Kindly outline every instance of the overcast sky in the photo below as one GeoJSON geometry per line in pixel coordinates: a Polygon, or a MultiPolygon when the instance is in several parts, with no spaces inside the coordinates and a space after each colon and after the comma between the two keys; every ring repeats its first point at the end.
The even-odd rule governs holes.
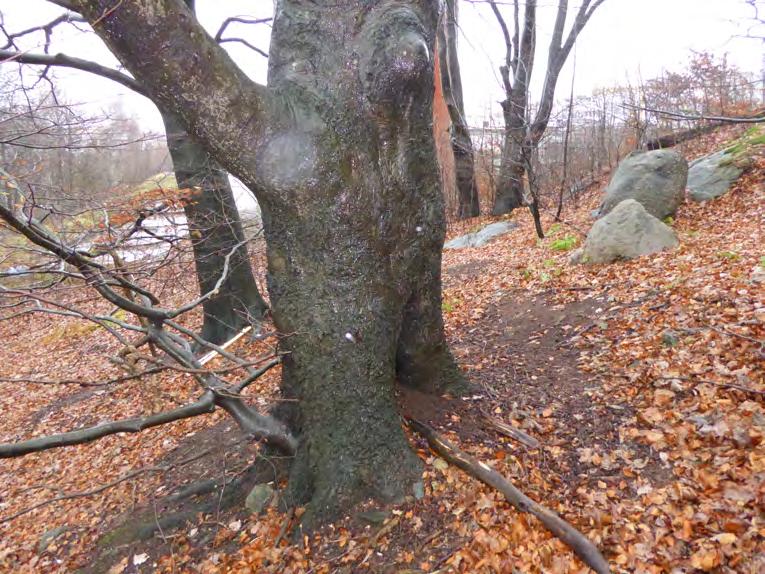
{"type": "MultiPolygon", "coordinates": [[[[763,42],[739,38],[751,25],[752,10],[741,0],[606,0],[584,30],[577,45],[575,89],[578,94],[590,94],[593,89],[657,76],[664,70],[680,70],[687,63],[692,50],[729,54],[729,61],[748,71],[759,73],[763,63],[763,42]]],[[[504,56],[502,36],[493,14],[485,3],[461,1],[459,46],[467,111],[471,123],[479,125],[491,113],[499,117],[498,102],[502,96],[497,70],[504,56]]],[[[152,104],[112,83],[80,72],[57,71],[61,89],[68,99],[96,108],[109,109],[120,106],[128,113],[136,115],[147,130],[161,130],[161,121],[152,104]]],[[[199,18],[212,34],[226,17],[232,15],[269,16],[272,10],[272,0],[196,0],[199,18]]],[[[0,6],[6,26],[11,30],[19,30],[54,18],[62,10],[42,0],[0,0],[0,6]]],[[[55,33],[51,50],[111,64],[116,63],[95,35],[70,28],[55,33]]],[[[234,57],[251,77],[265,83],[266,60],[239,44],[226,44],[234,57]]],[[[557,0],[539,0],[538,56],[544,57],[557,0]]],[[[245,37],[264,50],[268,47],[268,27],[240,26],[231,27],[229,34],[245,37]]],[[[573,60],[571,56],[560,79],[556,96],[563,99],[568,93],[573,60]]],[[[535,85],[537,90],[543,78],[544,66],[541,60],[535,67],[535,85]]],[[[26,43],[23,48],[33,50],[40,48],[40,37],[36,43],[26,43]]],[[[510,21],[511,11],[509,4],[502,7],[510,21]]],[[[571,19],[578,5],[577,0],[572,0],[571,19]]]]}

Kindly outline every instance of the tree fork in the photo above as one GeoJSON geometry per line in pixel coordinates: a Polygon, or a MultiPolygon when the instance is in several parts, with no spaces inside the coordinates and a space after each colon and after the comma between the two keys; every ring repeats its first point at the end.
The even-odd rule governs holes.
{"type": "MultiPolygon", "coordinates": [[[[394,386],[399,340],[417,341],[409,324],[417,315],[404,311],[415,295],[430,290],[428,313],[435,318],[440,311],[440,276],[432,270],[439,266],[445,223],[432,131],[433,53],[438,17],[438,1],[427,0],[315,3],[302,0],[280,0],[273,25],[268,88],[251,82],[209,37],[179,0],[135,0],[109,12],[99,0],[74,0],[129,71],[159,100],[178,116],[186,128],[229,171],[255,192],[262,209],[268,252],[268,283],[274,321],[281,334],[285,354],[282,388],[291,429],[299,439],[290,490],[310,505],[304,519],[308,525],[336,515],[362,499],[398,500],[415,492],[414,485],[421,480],[421,463],[408,445],[395,405],[394,386]]],[[[447,354],[439,319],[420,322],[428,327],[427,344],[447,354]]]]}

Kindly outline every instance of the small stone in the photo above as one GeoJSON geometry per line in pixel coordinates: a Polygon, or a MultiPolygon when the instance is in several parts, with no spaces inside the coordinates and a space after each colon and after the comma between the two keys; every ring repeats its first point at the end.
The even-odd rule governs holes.
{"type": "Polygon", "coordinates": [[[413,490],[414,496],[416,500],[420,500],[424,498],[425,494],[424,487],[424,483],[421,481],[419,481],[414,484],[413,490]]]}
{"type": "Polygon", "coordinates": [[[245,507],[253,514],[260,514],[273,499],[275,494],[275,492],[272,486],[268,484],[257,484],[249,493],[245,501],[245,507]]]}
{"type": "Polygon", "coordinates": [[[675,347],[679,342],[679,334],[675,331],[671,329],[667,329],[662,332],[662,343],[667,346],[671,347],[675,347]]]}
{"type": "Polygon", "coordinates": [[[361,512],[357,515],[360,519],[373,525],[379,525],[383,523],[390,515],[389,511],[377,510],[373,510],[369,511],[361,512]]]}
{"type": "Polygon", "coordinates": [[[46,531],[40,538],[37,549],[38,553],[40,554],[44,553],[54,540],[69,530],[69,526],[65,524],[50,530],[46,531]]]}
{"type": "Polygon", "coordinates": [[[670,389],[675,392],[683,392],[686,390],[685,387],[680,380],[676,379],[673,379],[670,384],[670,389]]]}

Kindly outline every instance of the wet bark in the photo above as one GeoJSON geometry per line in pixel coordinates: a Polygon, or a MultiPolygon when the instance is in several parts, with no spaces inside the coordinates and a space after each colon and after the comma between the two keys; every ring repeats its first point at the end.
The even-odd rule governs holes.
{"type": "Polygon", "coordinates": [[[445,343],[440,309],[440,266],[445,220],[432,132],[433,54],[438,12],[437,0],[339,0],[331,4],[302,0],[280,0],[273,25],[268,88],[253,83],[242,74],[176,0],[133,0],[103,19],[99,0],[76,1],[129,70],[173,111],[224,167],[256,193],[262,210],[268,250],[268,284],[274,322],[281,333],[284,356],[282,391],[288,407],[282,411],[300,441],[291,474],[289,498],[296,502],[310,502],[303,518],[306,527],[337,515],[365,497],[390,502],[414,494],[421,479],[421,463],[409,447],[394,402],[394,379],[439,393],[462,380],[445,343]]]}
{"type": "Polygon", "coordinates": [[[439,27],[438,42],[440,73],[443,94],[451,122],[451,144],[455,165],[456,185],[459,203],[457,217],[462,219],[479,216],[480,212],[478,192],[475,175],[473,148],[465,114],[460,71],[457,49],[457,0],[446,0],[441,26],[439,27]]]}
{"type": "Polygon", "coordinates": [[[329,517],[366,496],[390,502],[414,494],[413,485],[420,480],[420,464],[407,445],[393,399],[393,385],[397,372],[401,381],[436,393],[461,380],[444,340],[440,301],[440,253],[446,228],[431,128],[433,83],[433,45],[437,15],[435,2],[367,3],[368,9],[319,9],[294,0],[282,1],[274,22],[269,81],[301,114],[276,134],[263,149],[259,167],[270,187],[288,190],[287,194],[266,194],[263,210],[269,253],[269,283],[274,319],[285,337],[284,393],[298,400],[290,422],[302,438],[292,476],[291,492],[298,502],[311,501],[308,521],[329,517]]]}
{"type": "Polygon", "coordinates": [[[247,325],[260,323],[268,309],[258,289],[252,271],[241,220],[227,174],[202,146],[189,136],[179,121],[171,114],[163,114],[168,146],[173,163],[178,189],[193,189],[191,200],[183,205],[188,225],[200,295],[212,291],[224,271],[226,257],[233,251],[229,259],[228,272],[217,293],[203,302],[203,322],[201,337],[216,345],[225,342],[247,325]]]}

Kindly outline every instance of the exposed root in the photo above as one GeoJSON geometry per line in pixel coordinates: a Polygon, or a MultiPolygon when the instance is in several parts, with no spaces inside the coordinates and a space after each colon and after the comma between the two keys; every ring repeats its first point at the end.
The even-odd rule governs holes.
{"type": "Polygon", "coordinates": [[[599,574],[610,574],[609,565],[596,546],[575,528],[552,511],[530,499],[499,473],[456,447],[440,436],[429,426],[417,420],[408,418],[407,422],[410,427],[424,437],[434,451],[448,462],[453,464],[477,479],[501,492],[509,503],[522,512],[534,515],[555,536],[569,546],[581,560],[599,574]]]}

